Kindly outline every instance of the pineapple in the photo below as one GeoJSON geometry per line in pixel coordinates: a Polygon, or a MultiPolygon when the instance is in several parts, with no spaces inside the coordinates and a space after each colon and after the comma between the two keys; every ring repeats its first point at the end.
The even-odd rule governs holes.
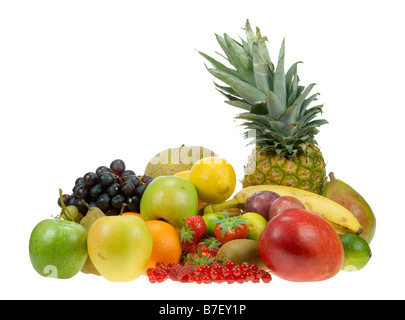
{"type": "Polygon", "coordinates": [[[285,38],[282,42],[276,67],[272,62],[266,44],[267,38],[261,36],[259,27],[254,34],[247,19],[245,30],[246,34],[246,40],[241,39],[241,43],[233,39],[226,34],[223,36],[215,35],[225,55],[221,55],[234,67],[230,68],[206,54],[199,52],[213,67],[207,69],[211,74],[226,85],[215,84],[217,90],[227,98],[226,103],[244,110],[235,117],[243,121],[241,125],[246,129],[245,138],[253,138],[249,144],[255,144],[253,152],[248,161],[243,181],[243,187],[265,184],[280,184],[299,188],[321,194],[326,180],[325,162],[314,136],[319,132],[318,127],[328,122],[323,119],[315,119],[322,110],[323,105],[310,106],[312,102],[317,100],[318,93],[310,94],[315,84],[306,86],[299,85],[299,78],[297,74],[297,67],[300,62],[296,62],[285,72],[284,66],[285,46],[285,38]]]}

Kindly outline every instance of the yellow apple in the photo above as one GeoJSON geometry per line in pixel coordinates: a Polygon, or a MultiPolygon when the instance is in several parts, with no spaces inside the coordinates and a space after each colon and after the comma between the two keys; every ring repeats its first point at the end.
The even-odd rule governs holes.
{"type": "Polygon", "coordinates": [[[139,277],[145,270],[151,257],[153,244],[152,236],[148,226],[144,220],[134,215],[124,215],[122,216],[109,216],[100,218],[94,222],[88,233],[88,240],[87,245],[90,258],[97,270],[103,277],[110,281],[125,282],[131,281],[139,277]]]}
{"type": "Polygon", "coordinates": [[[268,221],[260,214],[252,212],[243,213],[240,217],[244,219],[248,222],[247,226],[248,230],[246,238],[248,239],[257,240],[259,239],[260,235],[266,226],[268,221]]]}

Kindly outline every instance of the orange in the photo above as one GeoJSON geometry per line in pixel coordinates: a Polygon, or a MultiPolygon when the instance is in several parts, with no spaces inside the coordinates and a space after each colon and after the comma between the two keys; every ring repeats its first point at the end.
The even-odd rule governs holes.
{"type": "Polygon", "coordinates": [[[189,175],[190,171],[191,170],[187,170],[179,172],[173,175],[176,176],[184,178],[188,180],[189,175]]]}
{"type": "Polygon", "coordinates": [[[137,216],[141,218],[142,218],[140,213],[132,212],[125,212],[121,214],[124,215],[132,215],[137,216]]]}
{"type": "Polygon", "coordinates": [[[182,248],[180,238],[180,232],[173,226],[167,222],[159,220],[150,220],[145,222],[148,225],[152,235],[153,243],[153,248],[151,257],[147,268],[155,267],[156,262],[162,262],[166,265],[171,263],[179,264],[182,256],[182,248]]]}

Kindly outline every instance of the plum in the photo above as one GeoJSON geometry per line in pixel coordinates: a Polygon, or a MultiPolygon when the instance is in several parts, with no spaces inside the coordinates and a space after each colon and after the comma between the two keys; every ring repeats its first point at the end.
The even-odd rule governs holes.
{"type": "Polygon", "coordinates": [[[306,209],[303,203],[298,199],[294,197],[290,196],[281,196],[273,202],[269,210],[268,220],[270,220],[287,209],[292,208],[297,208],[306,209]]]}
{"type": "Polygon", "coordinates": [[[280,197],[280,195],[274,192],[266,190],[262,190],[264,191],[259,191],[252,194],[246,199],[245,206],[245,212],[252,212],[257,213],[263,216],[267,221],[268,218],[270,207],[274,201],[280,197]]]}

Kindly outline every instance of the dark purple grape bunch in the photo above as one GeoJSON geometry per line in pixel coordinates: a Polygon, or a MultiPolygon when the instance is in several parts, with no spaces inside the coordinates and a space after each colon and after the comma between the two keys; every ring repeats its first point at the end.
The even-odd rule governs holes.
{"type": "MultiPolygon", "coordinates": [[[[123,212],[131,211],[132,212],[139,212],[140,202],[143,194],[148,185],[153,181],[152,177],[145,175],[139,176],[132,170],[127,170],[124,161],[117,159],[112,161],[109,167],[105,166],[98,167],[95,172],[87,172],[84,176],[77,178],[71,194],[63,194],[63,200],[67,206],[72,205],[76,206],[81,214],[85,216],[88,210],[88,206],[100,208],[106,215],[117,215],[123,212]]],[[[60,199],[58,203],[60,207],[60,199]]]]}

